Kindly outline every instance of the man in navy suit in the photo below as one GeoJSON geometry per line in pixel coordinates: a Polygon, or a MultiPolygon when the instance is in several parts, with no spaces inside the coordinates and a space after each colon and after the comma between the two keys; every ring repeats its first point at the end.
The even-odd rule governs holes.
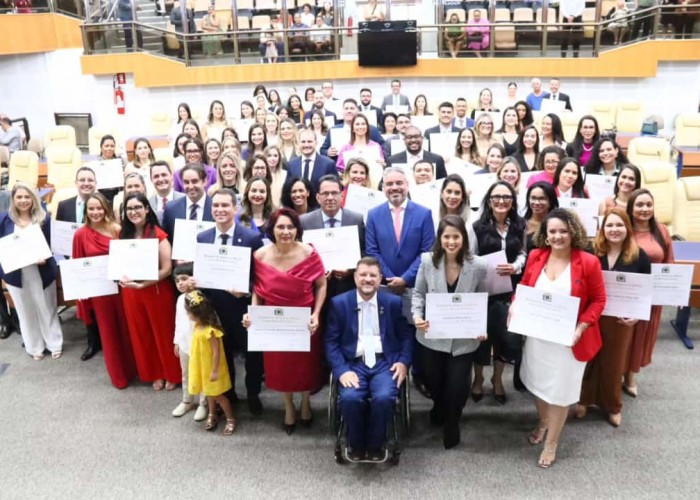
{"type": "MultiPolygon", "coordinates": [[[[346,129],[348,134],[349,140],[351,124],[353,120],[359,111],[357,103],[354,99],[348,98],[343,103],[343,123],[337,125],[332,129],[346,129]]],[[[337,161],[338,151],[344,144],[336,144],[334,148],[331,145],[331,133],[329,131],[320,150],[321,154],[337,161]]],[[[378,143],[384,148],[385,144],[384,138],[376,127],[370,125],[369,135],[371,140],[378,143]]],[[[386,149],[384,150],[385,156],[388,156],[386,149]]]]}
{"type": "Polygon", "coordinates": [[[559,92],[560,84],[559,78],[551,78],[549,85],[550,89],[550,93],[545,93],[542,100],[547,100],[564,101],[566,110],[573,111],[569,96],[566,94],[559,92]]]}
{"type": "MultiPolygon", "coordinates": [[[[59,202],[56,212],[56,221],[71,222],[82,224],[84,221],[85,205],[89,196],[96,192],[97,183],[95,173],[90,167],[82,167],[77,170],[75,178],[75,183],[78,195],[59,202]]],[[[99,331],[94,312],[90,311],[93,316],[91,325],[86,325],[88,346],[82,354],[80,358],[83,362],[92,358],[102,349],[99,331]]]]}
{"type": "Polygon", "coordinates": [[[301,155],[294,158],[289,162],[287,173],[287,182],[291,183],[294,178],[300,177],[309,181],[312,187],[312,192],[310,196],[315,197],[319,187],[320,179],[326,175],[333,175],[337,177],[338,173],[334,161],[316,153],[316,136],[314,131],[310,129],[302,129],[299,133],[299,146],[301,155]]]}
{"type": "Polygon", "coordinates": [[[411,362],[412,332],[402,312],[401,298],[389,293],[377,293],[382,279],[379,261],[371,257],[364,257],[358,262],[354,276],[357,289],[346,292],[331,299],[324,338],[326,357],[339,387],[339,405],[347,426],[347,442],[350,449],[350,457],[354,460],[379,460],[383,455],[382,451],[386,443],[387,425],[392,418],[399,387],[407,377],[407,369],[411,362]],[[368,397],[372,402],[367,405],[368,397]]]}
{"type": "Polygon", "coordinates": [[[395,155],[390,156],[385,160],[388,166],[396,164],[406,164],[411,171],[416,162],[423,160],[428,162],[434,165],[435,179],[441,179],[447,176],[444,159],[439,155],[423,150],[423,137],[419,128],[414,126],[408,126],[404,132],[404,141],[406,150],[395,155]]]}
{"type": "Polygon", "coordinates": [[[304,121],[310,121],[312,114],[316,111],[320,111],[324,117],[332,117],[333,121],[333,126],[337,121],[337,117],[335,113],[325,108],[325,101],[323,92],[320,90],[316,90],[314,94],[313,101],[313,106],[311,110],[306,112],[304,116],[304,121]]]}
{"type": "Polygon", "coordinates": [[[172,246],[174,235],[175,219],[184,219],[202,221],[213,221],[211,210],[211,199],[205,194],[206,177],[206,173],[202,167],[198,164],[189,163],[181,169],[180,174],[186,196],[168,203],[163,213],[163,229],[167,232],[169,240],[172,246]]]}
{"type": "Polygon", "coordinates": [[[438,126],[432,127],[425,130],[424,137],[429,140],[431,134],[459,132],[461,129],[453,125],[454,107],[450,102],[445,101],[440,104],[439,109],[439,117],[438,115],[439,122],[438,126]]]}
{"type": "Polygon", "coordinates": [[[372,93],[371,89],[367,88],[362,88],[360,91],[360,101],[359,112],[364,114],[369,117],[373,112],[376,116],[376,123],[378,126],[382,126],[383,120],[383,113],[381,108],[372,105],[372,93]]]}
{"type": "MultiPolygon", "coordinates": [[[[235,392],[235,375],[234,352],[242,352],[245,356],[245,381],[249,410],[254,414],[260,414],[263,409],[259,396],[263,377],[263,356],[261,352],[248,352],[247,331],[242,325],[242,318],[250,304],[250,293],[233,290],[202,289],[203,293],[209,298],[222,323],[224,334],[223,338],[224,348],[233,386],[229,395],[234,403],[237,399],[235,392]]],[[[202,243],[246,247],[251,248],[251,282],[253,277],[252,266],[252,253],[262,246],[262,237],[260,233],[234,223],[236,196],[231,189],[219,189],[211,197],[211,214],[216,226],[197,235],[197,242],[202,243]]]]}
{"type": "MultiPolygon", "coordinates": [[[[404,313],[407,318],[412,318],[410,307],[412,291],[418,271],[422,253],[430,251],[435,239],[435,232],[430,210],[408,200],[408,180],[404,171],[398,167],[388,167],[383,174],[383,189],[389,203],[377,206],[368,212],[366,226],[366,252],[368,256],[373,256],[380,262],[382,274],[390,291],[404,298],[406,306],[404,313]]],[[[422,366],[420,353],[421,345],[414,341],[414,365],[412,370],[415,384],[423,395],[428,394],[422,379],[422,366]]]]}

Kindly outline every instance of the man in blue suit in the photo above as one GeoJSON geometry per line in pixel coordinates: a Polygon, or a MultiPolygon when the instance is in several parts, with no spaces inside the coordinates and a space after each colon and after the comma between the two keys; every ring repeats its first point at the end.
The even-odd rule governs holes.
{"type": "Polygon", "coordinates": [[[340,410],[347,424],[347,441],[350,448],[350,458],[354,460],[379,460],[383,455],[382,451],[386,443],[387,425],[392,417],[399,387],[407,375],[407,367],[411,364],[412,333],[404,315],[400,298],[390,293],[377,293],[382,279],[379,261],[371,257],[364,257],[358,262],[354,276],[357,289],[346,292],[331,299],[324,340],[326,356],[334,376],[340,386],[339,391],[340,410]],[[369,397],[371,401],[368,409],[367,402],[369,397]]]}
{"type": "MultiPolygon", "coordinates": [[[[347,98],[343,103],[343,123],[337,125],[330,130],[346,128],[349,139],[350,134],[350,128],[353,120],[359,111],[357,101],[351,98],[347,98]]],[[[344,144],[336,145],[336,147],[331,147],[331,133],[329,131],[320,150],[321,155],[326,156],[337,162],[339,148],[344,144]]],[[[377,128],[370,125],[369,135],[371,140],[381,145],[384,150],[385,156],[389,156],[385,147],[385,140],[377,128]]]]}
{"type": "MultiPolygon", "coordinates": [[[[235,392],[235,375],[234,352],[242,352],[245,356],[245,381],[249,410],[254,414],[260,414],[263,409],[259,396],[263,377],[263,359],[262,352],[247,352],[247,330],[242,327],[242,318],[250,304],[250,294],[234,290],[202,289],[203,293],[209,298],[222,323],[224,333],[223,342],[233,387],[229,395],[234,403],[237,399],[235,392]]],[[[197,235],[197,242],[201,243],[247,247],[251,249],[251,282],[253,277],[252,266],[252,253],[262,246],[262,235],[258,232],[235,224],[236,196],[231,189],[220,189],[214,193],[211,199],[211,214],[216,226],[197,235]]]]}
{"type": "Polygon", "coordinates": [[[324,117],[332,117],[333,121],[333,126],[337,122],[337,118],[335,113],[325,108],[325,100],[324,95],[322,91],[317,89],[314,94],[313,106],[311,110],[307,111],[304,116],[304,120],[310,122],[312,115],[315,111],[320,111],[324,117]]]}
{"type": "MultiPolygon", "coordinates": [[[[381,270],[389,290],[403,298],[406,305],[404,313],[407,318],[412,318],[410,311],[411,296],[420,263],[422,253],[430,251],[435,239],[435,232],[430,210],[408,200],[408,181],[405,173],[400,167],[389,167],[384,170],[383,187],[388,203],[377,206],[368,212],[366,226],[366,255],[375,257],[380,262],[381,270]]],[[[414,383],[422,394],[428,394],[422,379],[422,365],[420,353],[421,345],[414,341],[414,365],[412,369],[414,383]]]]}
{"type": "Polygon", "coordinates": [[[184,219],[202,221],[213,221],[211,209],[211,199],[205,194],[206,174],[201,165],[189,163],[182,168],[180,172],[186,196],[173,201],[167,204],[163,214],[163,228],[166,232],[172,246],[174,235],[175,219],[184,219]]]}
{"type": "Polygon", "coordinates": [[[339,177],[334,161],[316,153],[316,137],[315,132],[311,129],[302,129],[299,133],[299,146],[301,155],[294,158],[290,161],[287,170],[287,182],[291,183],[293,179],[300,177],[309,181],[312,188],[311,196],[314,200],[319,190],[320,179],[326,175],[333,175],[339,177]]]}

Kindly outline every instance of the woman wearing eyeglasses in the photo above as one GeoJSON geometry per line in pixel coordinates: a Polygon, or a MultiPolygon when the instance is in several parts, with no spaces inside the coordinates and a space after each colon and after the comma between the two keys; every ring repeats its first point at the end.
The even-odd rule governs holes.
{"type": "MultiPolygon", "coordinates": [[[[189,139],[184,145],[186,164],[195,163],[200,164],[205,171],[206,175],[206,179],[205,190],[208,190],[217,180],[217,172],[215,166],[213,167],[204,163],[203,154],[203,144],[197,139],[189,139]]],[[[181,171],[177,171],[174,176],[174,190],[180,192],[184,192],[184,187],[181,176],[181,171]]]]}
{"type": "Polygon", "coordinates": [[[476,142],[478,153],[481,158],[486,158],[487,152],[490,146],[498,142],[497,138],[494,135],[494,125],[492,116],[488,113],[482,113],[476,121],[474,126],[474,130],[476,138],[476,142]]]}

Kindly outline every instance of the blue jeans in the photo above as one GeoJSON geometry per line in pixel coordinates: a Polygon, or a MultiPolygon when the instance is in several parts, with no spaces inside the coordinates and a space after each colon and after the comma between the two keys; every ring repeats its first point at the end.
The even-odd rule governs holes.
{"type": "Polygon", "coordinates": [[[385,359],[379,359],[373,368],[368,368],[361,359],[352,365],[351,370],[356,373],[359,379],[359,388],[345,388],[339,385],[339,392],[340,410],[345,420],[347,427],[347,442],[349,447],[356,451],[373,450],[380,450],[384,448],[386,441],[388,423],[393,417],[398,390],[396,383],[392,378],[393,374],[390,370],[391,364],[385,359]],[[371,403],[367,404],[370,396],[371,403]]]}

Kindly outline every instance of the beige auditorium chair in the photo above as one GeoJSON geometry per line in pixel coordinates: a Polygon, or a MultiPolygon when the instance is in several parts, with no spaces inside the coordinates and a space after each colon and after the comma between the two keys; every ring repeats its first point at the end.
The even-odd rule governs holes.
{"type": "Polygon", "coordinates": [[[700,147],[700,113],[684,113],[677,116],[675,120],[675,137],[674,142],[675,146],[700,147]]]}
{"type": "Polygon", "coordinates": [[[577,132],[578,128],[578,124],[580,120],[582,115],[572,112],[563,112],[558,114],[561,121],[565,140],[566,142],[571,143],[573,142],[577,132]]]}
{"type": "Polygon", "coordinates": [[[644,119],[644,104],[640,101],[624,101],[617,104],[616,115],[616,120],[617,130],[620,132],[632,132],[637,133],[641,130],[644,119]]]}
{"type": "Polygon", "coordinates": [[[149,130],[149,134],[153,136],[161,136],[168,135],[173,122],[173,118],[170,113],[163,111],[155,111],[151,116],[150,126],[149,130]]]}
{"type": "Polygon", "coordinates": [[[114,128],[94,126],[89,129],[88,135],[89,155],[99,156],[101,152],[100,145],[102,138],[106,135],[114,136],[116,145],[115,152],[116,157],[121,155],[121,142],[119,134],[114,128]]]}
{"type": "Polygon", "coordinates": [[[627,156],[630,163],[639,166],[649,162],[660,161],[667,162],[671,162],[671,146],[667,139],[660,137],[643,136],[633,138],[628,145],[627,156]]]}
{"type": "Polygon", "coordinates": [[[173,168],[173,152],[172,148],[157,148],[152,151],[156,161],[166,161],[172,170],[173,168]]]}
{"type": "Polygon", "coordinates": [[[57,147],[75,147],[77,146],[75,129],[71,126],[67,125],[60,125],[51,128],[47,131],[44,142],[44,148],[57,147]]]}
{"type": "Polygon", "coordinates": [[[616,128],[616,105],[611,101],[599,101],[593,103],[591,107],[591,112],[590,114],[594,116],[598,122],[601,130],[612,129],[616,128]]]}
{"type": "Polygon", "coordinates": [[[516,50],[517,48],[515,25],[508,23],[500,23],[494,28],[495,48],[497,50],[516,50]]]}
{"type": "Polygon", "coordinates": [[[51,201],[49,205],[49,209],[52,219],[55,220],[56,218],[57,208],[59,203],[74,196],[77,196],[77,190],[74,185],[73,187],[67,187],[61,188],[56,190],[52,195],[51,201]]]}
{"type": "Polygon", "coordinates": [[[678,178],[676,185],[672,220],[674,233],[683,237],[688,241],[700,242],[700,176],[678,178]]]}
{"type": "Polygon", "coordinates": [[[673,214],[674,195],[676,190],[676,183],[677,177],[675,165],[663,161],[655,160],[653,161],[648,161],[638,166],[642,174],[642,186],[650,191],[654,198],[654,215],[657,222],[665,224],[669,227],[669,232],[673,233],[671,229],[673,214]]]}
{"type": "MultiPolygon", "coordinates": [[[[547,31],[558,31],[557,23],[556,10],[551,7],[547,9],[547,18],[546,23],[547,27],[547,31]]],[[[538,25],[543,23],[543,17],[544,8],[539,8],[536,10],[535,21],[538,25]]],[[[537,27],[538,32],[542,30],[541,27],[537,27]]]]}
{"type": "Polygon", "coordinates": [[[36,137],[32,137],[27,144],[27,150],[34,152],[40,157],[43,153],[43,145],[41,139],[36,137]]]}
{"type": "Polygon", "coordinates": [[[73,187],[75,182],[75,174],[82,164],[82,155],[80,150],[75,147],[52,147],[46,149],[47,167],[47,182],[52,185],[57,190],[65,188],[73,187]]]}
{"type": "Polygon", "coordinates": [[[33,151],[21,150],[14,153],[10,159],[9,170],[9,176],[8,187],[11,189],[14,184],[19,181],[26,183],[35,188],[37,187],[39,174],[39,159],[37,154],[33,151]]]}

